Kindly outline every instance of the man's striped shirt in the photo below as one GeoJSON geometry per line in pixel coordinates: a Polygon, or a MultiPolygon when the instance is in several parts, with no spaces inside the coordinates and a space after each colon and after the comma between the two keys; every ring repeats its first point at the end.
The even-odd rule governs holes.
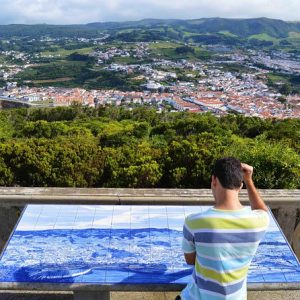
{"type": "Polygon", "coordinates": [[[253,210],[249,207],[245,207],[240,210],[222,210],[211,208],[204,212],[190,215],[186,218],[183,230],[183,237],[182,248],[185,253],[192,253],[196,252],[196,258],[195,265],[191,281],[182,292],[181,297],[185,300],[195,299],[214,300],[226,299],[235,300],[243,300],[247,298],[246,279],[249,266],[260,242],[264,235],[269,223],[268,213],[263,210],[253,210]]]}

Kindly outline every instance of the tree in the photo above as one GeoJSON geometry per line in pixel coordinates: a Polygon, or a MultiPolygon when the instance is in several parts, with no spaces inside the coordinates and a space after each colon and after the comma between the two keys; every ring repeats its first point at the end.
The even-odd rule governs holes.
{"type": "Polygon", "coordinates": [[[216,135],[204,132],[189,138],[176,141],[172,141],[167,149],[167,154],[164,161],[164,175],[161,181],[161,185],[165,187],[196,188],[206,188],[210,186],[211,170],[214,162],[217,158],[221,157],[226,139],[216,135]]]}
{"type": "Polygon", "coordinates": [[[124,108],[114,107],[92,109],[76,105],[72,107],[48,109],[19,109],[0,112],[0,185],[39,186],[112,187],[122,187],[209,188],[212,167],[215,160],[224,156],[235,156],[255,167],[255,181],[260,188],[300,188],[300,123],[299,119],[275,120],[267,120],[230,115],[218,118],[210,114],[170,113],[164,112],[158,115],[155,110],[140,108],[129,111],[124,108]]]}
{"type": "Polygon", "coordinates": [[[20,136],[28,137],[45,138],[51,139],[60,135],[64,135],[66,134],[68,130],[68,126],[61,122],[49,122],[42,120],[34,122],[28,122],[20,132],[20,136]]]}
{"type": "Polygon", "coordinates": [[[2,178],[2,183],[15,184],[22,186],[74,186],[81,187],[96,186],[101,176],[103,169],[103,158],[101,149],[97,146],[95,138],[83,137],[55,139],[53,140],[41,138],[37,139],[36,138],[17,141],[13,141],[1,145],[0,150],[0,171],[6,176],[2,178]]]}
{"type": "Polygon", "coordinates": [[[190,53],[195,54],[195,49],[191,47],[187,46],[183,46],[175,48],[175,52],[178,54],[186,54],[190,53]]]}
{"type": "Polygon", "coordinates": [[[234,156],[238,158],[242,161],[251,165],[255,168],[254,177],[256,185],[260,188],[272,189],[277,188],[286,188],[288,189],[300,187],[300,156],[291,148],[281,142],[271,142],[260,138],[253,140],[248,139],[234,138],[232,141],[230,146],[225,151],[226,155],[230,156],[234,156]]]}
{"type": "Polygon", "coordinates": [[[280,93],[284,95],[288,95],[292,93],[292,87],[290,83],[284,83],[279,90],[280,93]]]}
{"type": "Polygon", "coordinates": [[[160,149],[154,148],[147,142],[142,142],[141,144],[133,143],[130,145],[124,145],[121,147],[116,148],[106,147],[104,148],[105,162],[101,185],[108,187],[153,187],[157,185],[162,176],[162,166],[159,160],[162,154],[160,149]]]}

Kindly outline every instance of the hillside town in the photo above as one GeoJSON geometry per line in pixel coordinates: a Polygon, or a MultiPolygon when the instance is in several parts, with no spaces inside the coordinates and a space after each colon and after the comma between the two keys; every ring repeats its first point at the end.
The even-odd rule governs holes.
{"type": "Polygon", "coordinates": [[[0,91],[1,99],[27,102],[33,105],[52,106],[65,106],[77,103],[88,106],[121,105],[130,108],[140,105],[152,106],[159,112],[165,109],[172,111],[189,111],[194,113],[211,112],[216,115],[235,113],[263,118],[300,118],[300,95],[283,95],[275,89],[271,89],[267,84],[267,75],[272,69],[289,74],[300,74],[300,66],[299,57],[279,52],[275,52],[271,55],[262,51],[247,50],[242,53],[238,52],[220,54],[217,60],[213,58],[207,61],[194,61],[186,59],[173,60],[154,58],[151,62],[130,64],[113,62],[109,63],[113,57],[146,59],[150,57],[150,43],[138,43],[130,48],[107,47],[105,51],[101,50],[92,51],[89,56],[95,58],[97,66],[109,72],[120,72],[126,74],[138,74],[135,79],[144,81],[138,91],[127,91],[115,89],[93,89],[58,87],[31,87],[25,84],[20,86],[13,81],[16,75],[27,68],[34,66],[32,59],[28,54],[14,51],[1,52],[1,55],[8,56],[14,60],[23,62],[23,64],[14,64],[0,65],[0,78],[7,83],[0,91]],[[230,65],[234,63],[246,68],[250,71],[232,71],[224,69],[223,64],[230,65]],[[178,70],[184,73],[184,80],[178,76],[178,70]]]}

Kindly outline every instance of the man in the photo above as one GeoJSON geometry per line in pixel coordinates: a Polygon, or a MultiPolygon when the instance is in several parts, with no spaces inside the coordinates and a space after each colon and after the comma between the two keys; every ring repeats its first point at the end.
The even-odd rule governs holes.
{"type": "Polygon", "coordinates": [[[199,299],[212,300],[222,299],[239,300],[247,299],[246,279],[249,266],[260,242],[264,235],[269,223],[268,210],[266,206],[258,193],[252,180],[253,168],[232,157],[220,159],[216,162],[212,174],[211,187],[215,202],[215,206],[202,213],[192,214],[186,218],[183,230],[183,241],[182,246],[187,264],[194,265],[193,275],[189,284],[176,299],[191,300],[199,299]],[[251,207],[244,207],[240,202],[238,196],[244,181],[246,185],[251,207]]]}

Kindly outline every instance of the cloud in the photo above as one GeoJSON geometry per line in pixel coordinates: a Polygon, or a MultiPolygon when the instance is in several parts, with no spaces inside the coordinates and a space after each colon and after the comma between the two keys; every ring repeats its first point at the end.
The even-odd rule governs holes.
{"type": "Polygon", "coordinates": [[[101,21],[116,21],[139,20],[145,18],[171,18],[190,19],[206,17],[219,17],[236,18],[265,17],[289,20],[299,20],[300,0],[188,0],[109,0],[30,0],[2,0],[1,4],[0,19],[2,24],[15,23],[35,24],[38,23],[61,24],[78,24],[101,21]]]}

